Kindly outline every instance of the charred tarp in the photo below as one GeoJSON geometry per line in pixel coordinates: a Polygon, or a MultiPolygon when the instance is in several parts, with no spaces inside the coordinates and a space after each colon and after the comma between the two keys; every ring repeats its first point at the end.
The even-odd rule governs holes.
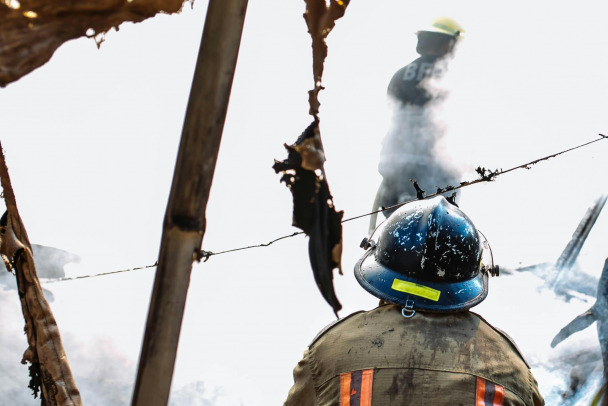
{"type": "Polygon", "coordinates": [[[336,212],[323,167],[325,159],[318,127],[318,120],[314,120],[292,146],[285,144],[288,154],[288,158],[281,162],[275,160],[273,167],[277,173],[283,172],[282,180],[293,194],[293,225],[303,230],[309,237],[309,254],[311,265],[316,283],[323,296],[333,309],[336,314],[342,307],[336,296],[333,285],[333,269],[338,268],[341,274],[342,231],[341,222],[343,215],[342,211],[336,212]]]}
{"type": "Polygon", "coordinates": [[[100,39],[104,33],[126,21],[140,22],[159,13],[173,13],[181,10],[184,0],[82,0],[76,1],[54,0],[2,0],[0,6],[0,86],[6,86],[44,64],[50,59],[57,48],[69,40],[84,36],[100,39]]]}
{"type": "Polygon", "coordinates": [[[275,160],[274,171],[283,173],[282,180],[292,192],[294,205],[293,212],[293,225],[303,230],[309,237],[309,256],[315,280],[319,289],[336,314],[342,307],[335,294],[333,283],[333,270],[337,267],[341,275],[342,231],[341,223],[343,211],[336,212],[323,167],[325,156],[322,144],[319,126],[319,109],[318,92],[323,89],[322,84],[323,67],[328,51],[325,40],[335,25],[335,21],[343,16],[350,0],[305,0],[306,8],[304,15],[312,40],[313,56],[313,69],[314,89],[309,91],[309,114],[313,116],[314,120],[292,146],[285,145],[288,151],[288,158],[281,162],[275,160]]]}

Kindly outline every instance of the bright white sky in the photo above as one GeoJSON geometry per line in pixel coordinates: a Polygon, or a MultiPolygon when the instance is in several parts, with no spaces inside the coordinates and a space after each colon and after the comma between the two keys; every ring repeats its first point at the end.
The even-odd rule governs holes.
{"type": "MultiPolygon", "coordinates": [[[[451,68],[451,98],[444,115],[450,131],[443,145],[447,155],[468,171],[468,179],[475,179],[474,166],[506,169],[596,138],[598,133],[608,133],[606,110],[608,48],[604,6],[599,0],[574,3],[513,1],[506,7],[483,1],[353,2],[331,33],[321,96],[321,129],[327,157],[326,170],[336,205],[348,218],[368,212],[381,177],[376,172],[380,143],[389,123],[385,89],[393,72],[416,57],[414,31],[438,15],[450,15],[466,28],[466,37],[451,68]]],[[[18,203],[32,243],[56,247],[82,256],[82,262],[68,267],[71,277],[152,264],[156,261],[165,209],[207,3],[199,1],[180,15],[160,16],[136,25],[126,24],[110,34],[99,51],[92,40],[80,39],[63,45],[48,64],[0,91],[0,134],[18,203]]],[[[314,334],[335,317],[316,289],[308,261],[306,238],[299,236],[262,248],[218,256],[194,267],[173,384],[173,405],[280,405],[292,383],[292,369],[314,334]]],[[[307,91],[313,87],[310,42],[303,16],[304,1],[250,1],[237,70],[207,214],[208,227],[202,248],[217,251],[265,242],[296,231],[291,225],[291,196],[272,169],[273,159],[285,159],[284,141],[291,144],[309,123],[307,91]]],[[[496,182],[463,189],[460,205],[491,242],[496,263],[511,267],[556,260],[588,206],[606,189],[608,141],[604,141],[499,178],[496,182]]],[[[56,296],[52,304],[74,375],[86,405],[129,404],[154,274],[150,269],[114,275],[45,285],[56,296]]],[[[541,290],[536,279],[526,276],[493,279],[489,298],[477,310],[516,339],[523,351],[541,361],[556,356],[547,346],[558,329],[593,303],[575,300],[566,306],[541,290]]],[[[23,396],[22,405],[37,405],[27,390],[27,369],[19,364],[26,343],[16,291],[0,289],[0,315],[7,324],[0,333],[4,356],[0,368],[10,381],[1,396],[23,396]]],[[[341,315],[375,306],[376,300],[358,286],[352,274],[368,224],[367,218],[344,224],[343,276],[335,276],[336,293],[344,306],[341,315]]],[[[603,238],[608,230],[608,213],[600,217],[579,259],[585,270],[598,276],[608,252],[603,238]]],[[[554,383],[539,372],[540,387],[548,394],[554,383]]],[[[593,344],[593,328],[585,342],[593,344]]]]}

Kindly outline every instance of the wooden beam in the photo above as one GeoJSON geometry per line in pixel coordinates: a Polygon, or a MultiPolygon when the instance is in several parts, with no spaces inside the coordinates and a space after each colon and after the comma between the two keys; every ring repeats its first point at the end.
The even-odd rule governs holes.
{"type": "Polygon", "coordinates": [[[172,185],[164,221],[158,264],[140,357],[136,383],[131,406],[165,406],[168,402],[177,349],[193,261],[198,260],[206,225],[205,212],[215,167],[235,69],[248,0],[210,0],[183,128],[172,185]]]}

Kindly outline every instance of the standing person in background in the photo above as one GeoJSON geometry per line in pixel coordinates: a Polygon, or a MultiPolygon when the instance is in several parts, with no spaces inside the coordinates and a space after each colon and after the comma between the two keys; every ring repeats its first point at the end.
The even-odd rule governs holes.
{"type": "MultiPolygon", "coordinates": [[[[418,39],[416,50],[420,57],[396,72],[388,85],[388,96],[393,108],[392,121],[388,132],[383,141],[378,169],[383,179],[377,194],[373,210],[389,207],[406,201],[416,199],[416,193],[411,180],[417,180],[421,188],[434,192],[436,187],[457,186],[460,182],[460,174],[444,159],[438,158],[435,149],[436,141],[443,136],[444,131],[441,125],[433,118],[433,109],[446,98],[447,92],[441,88],[441,80],[447,70],[449,60],[452,58],[454,50],[464,31],[454,19],[443,17],[433,21],[429,27],[416,33],[418,39]]],[[[370,232],[375,228],[376,217],[372,217],[370,232]]],[[[387,217],[395,210],[383,211],[387,217]]]]}
{"type": "Polygon", "coordinates": [[[294,383],[284,406],[500,406],[539,406],[544,404],[535,380],[526,362],[510,338],[468,309],[484,300],[488,293],[489,274],[497,275],[497,268],[482,261],[489,246],[466,215],[441,195],[430,199],[408,203],[391,215],[379,233],[377,243],[367,240],[367,251],[355,266],[355,276],[362,287],[380,300],[380,306],[370,311],[356,312],[323,329],[313,341],[294,370],[294,383]]]}

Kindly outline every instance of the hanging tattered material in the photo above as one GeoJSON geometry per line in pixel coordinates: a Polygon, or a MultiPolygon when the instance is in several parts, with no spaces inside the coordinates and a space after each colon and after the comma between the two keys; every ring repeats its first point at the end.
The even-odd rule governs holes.
{"type": "Polygon", "coordinates": [[[318,92],[324,88],[321,85],[324,66],[324,62],[328,53],[328,49],[325,40],[335,25],[335,21],[343,16],[350,0],[330,0],[329,4],[324,0],[305,0],[307,6],[304,16],[312,39],[313,57],[313,63],[314,89],[309,92],[309,96],[310,114],[317,118],[320,104],[318,101],[318,92]]]}
{"type": "Polygon", "coordinates": [[[328,5],[325,0],[306,0],[307,9],[304,15],[312,40],[314,89],[309,92],[309,113],[315,119],[291,146],[285,145],[288,151],[288,158],[282,162],[276,161],[273,167],[277,173],[283,172],[282,180],[292,192],[294,205],[293,214],[293,225],[303,230],[309,237],[309,254],[311,265],[316,283],[324,298],[330,305],[336,314],[342,307],[336,296],[333,284],[333,271],[337,268],[341,274],[342,232],[341,223],[343,212],[335,209],[324,169],[325,157],[319,127],[319,107],[318,94],[322,87],[323,64],[327,55],[327,47],[325,40],[335,24],[335,20],[343,16],[349,0],[339,1],[331,0],[328,5]]]}
{"type": "Polygon", "coordinates": [[[124,22],[140,22],[159,13],[173,13],[181,10],[184,0],[82,0],[76,1],[54,0],[0,0],[0,87],[13,82],[46,63],[60,45],[69,40],[84,36],[93,37],[100,41],[104,33],[124,22]]]}
{"type": "Polygon", "coordinates": [[[48,303],[43,294],[37,275],[31,246],[23,223],[19,215],[3,152],[0,144],[0,178],[7,210],[0,221],[0,253],[8,270],[15,273],[20,301],[25,322],[25,331],[29,345],[22,358],[22,364],[29,363],[30,382],[29,386],[37,397],[40,391],[41,406],[81,406],[82,402],[71,372],[62,344],[58,327],[48,303]]]}
{"type": "Polygon", "coordinates": [[[341,266],[342,236],[341,220],[344,212],[336,212],[326,179],[322,168],[324,160],[317,120],[315,120],[300,136],[293,146],[284,145],[288,151],[288,158],[282,162],[275,161],[274,168],[276,172],[283,172],[282,180],[291,191],[293,196],[293,225],[303,230],[309,237],[309,256],[315,280],[322,295],[336,313],[341,309],[341,305],[336,296],[333,284],[333,270],[341,266]]]}

